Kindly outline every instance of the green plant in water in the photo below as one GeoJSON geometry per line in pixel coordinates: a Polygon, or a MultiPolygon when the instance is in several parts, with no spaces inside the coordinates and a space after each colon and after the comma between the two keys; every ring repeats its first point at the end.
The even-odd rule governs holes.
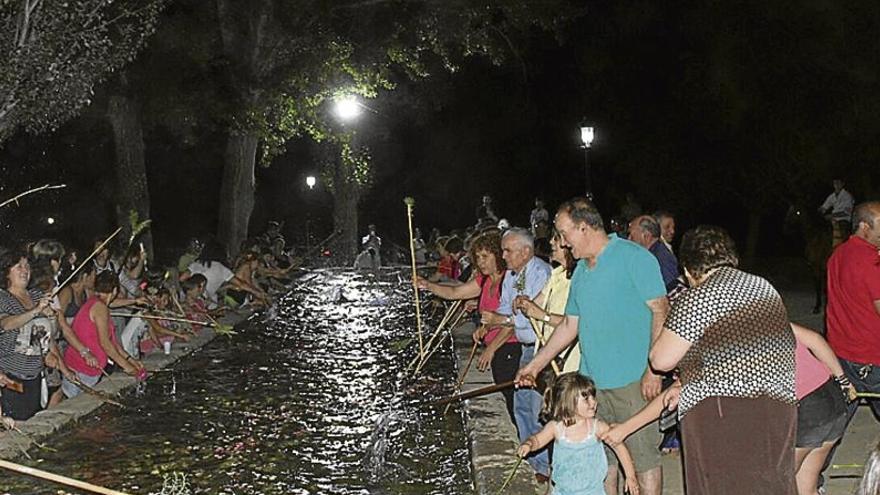
{"type": "Polygon", "coordinates": [[[225,324],[217,323],[213,325],[216,335],[224,335],[230,337],[237,334],[232,325],[225,324]]]}
{"type": "Polygon", "coordinates": [[[176,471],[171,473],[167,473],[163,475],[163,486],[161,492],[157,495],[193,495],[193,490],[187,480],[187,475],[176,471]]]}
{"type": "Polygon", "coordinates": [[[394,352],[398,352],[402,350],[407,348],[413,342],[414,338],[405,338],[396,341],[391,344],[391,347],[394,352]]]}
{"type": "Polygon", "coordinates": [[[517,459],[507,478],[505,480],[498,492],[497,491],[498,495],[501,495],[509,485],[514,477],[517,471],[523,460],[523,457],[517,455],[517,459]]]}

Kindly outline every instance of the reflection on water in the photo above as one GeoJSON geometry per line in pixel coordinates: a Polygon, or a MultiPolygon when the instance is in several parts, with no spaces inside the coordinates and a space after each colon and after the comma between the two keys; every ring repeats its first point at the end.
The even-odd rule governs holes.
{"type": "MultiPolygon", "coordinates": [[[[400,351],[394,344],[412,335],[415,326],[409,285],[399,285],[395,274],[378,278],[343,272],[324,272],[278,302],[275,319],[254,318],[242,332],[230,339],[222,337],[179,363],[173,372],[158,373],[144,387],[125,398],[126,410],[104,408],[77,426],[52,437],[46,443],[59,452],[32,451],[32,466],[137,494],[160,492],[165,473],[185,472],[195,494],[455,494],[472,492],[469,454],[459,415],[444,416],[428,402],[450,391],[454,379],[448,355],[437,357],[427,373],[430,377],[410,384],[401,371],[415,354],[413,346],[400,351]]],[[[0,479],[3,494],[66,494],[57,487],[2,473],[0,479]]]]}

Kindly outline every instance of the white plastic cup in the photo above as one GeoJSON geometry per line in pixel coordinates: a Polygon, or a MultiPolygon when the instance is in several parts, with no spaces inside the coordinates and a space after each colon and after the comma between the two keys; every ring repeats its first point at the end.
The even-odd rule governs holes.
{"type": "Polygon", "coordinates": [[[171,351],[172,343],[171,341],[163,341],[164,354],[168,355],[171,351]]]}

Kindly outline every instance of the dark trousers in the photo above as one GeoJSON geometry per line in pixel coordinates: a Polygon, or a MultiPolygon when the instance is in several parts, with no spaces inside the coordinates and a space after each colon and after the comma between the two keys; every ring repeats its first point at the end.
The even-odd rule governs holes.
{"type": "Polygon", "coordinates": [[[12,379],[22,384],[23,388],[23,392],[19,393],[8,388],[4,388],[0,394],[0,407],[3,416],[9,417],[17,421],[23,421],[29,419],[41,410],[41,377],[29,380],[20,379],[12,375],[7,375],[12,379]]]}
{"type": "MultiPolygon", "coordinates": [[[[505,343],[496,351],[491,363],[491,368],[493,380],[496,384],[502,383],[513,380],[519,368],[522,351],[521,344],[517,343],[505,343]]],[[[514,394],[515,390],[512,386],[501,391],[505,399],[506,407],[512,423],[516,425],[514,413],[514,394]]]]}

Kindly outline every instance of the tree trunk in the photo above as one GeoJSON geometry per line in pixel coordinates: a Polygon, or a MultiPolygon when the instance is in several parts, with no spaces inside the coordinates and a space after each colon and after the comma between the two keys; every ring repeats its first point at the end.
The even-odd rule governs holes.
{"type": "MultiPolygon", "coordinates": [[[[123,227],[127,238],[130,233],[130,224],[129,217],[132,210],[137,212],[140,221],[150,218],[150,204],[148,184],[145,165],[143,131],[139,104],[134,100],[126,96],[111,96],[108,102],[107,117],[112,127],[116,159],[116,188],[115,209],[118,225],[123,227]]],[[[140,240],[151,257],[153,252],[151,231],[147,230],[141,235],[140,240]]]]}
{"type": "Polygon", "coordinates": [[[229,135],[224,156],[224,166],[220,199],[218,234],[219,239],[226,248],[227,253],[231,258],[237,255],[243,241],[247,238],[249,221],[254,205],[255,183],[255,165],[257,148],[259,139],[256,135],[232,131],[229,135]]]}
{"type": "Polygon", "coordinates": [[[347,174],[341,157],[337,156],[334,161],[333,193],[334,203],[334,230],[340,232],[334,243],[334,256],[341,264],[350,265],[358,253],[358,212],[357,208],[360,196],[360,189],[354,179],[347,174]]]}
{"type": "Polygon", "coordinates": [[[749,210],[747,233],[744,255],[744,259],[750,263],[754,263],[757,251],[757,247],[760,239],[760,231],[762,220],[762,213],[758,210],[749,210]]]}

